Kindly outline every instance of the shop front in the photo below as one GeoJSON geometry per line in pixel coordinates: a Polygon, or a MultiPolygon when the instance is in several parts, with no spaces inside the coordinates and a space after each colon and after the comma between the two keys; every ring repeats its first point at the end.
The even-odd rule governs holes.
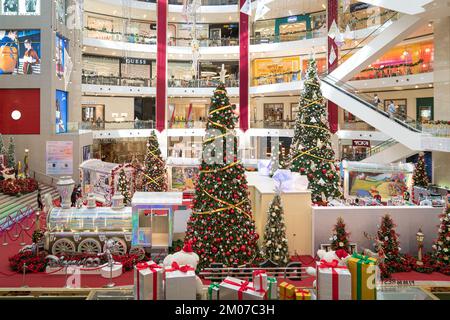
{"type": "Polygon", "coordinates": [[[120,139],[105,139],[95,140],[93,146],[93,159],[100,159],[105,162],[118,163],[129,163],[136,159],[141,162],[145,159],[146,148],[147,138],[122,138],[120,139]]]}
{"type": "Polygon", "coordinates": [[[297,81],[301,80],[300,60],[300,56],[294,56],[290,57],[277,58],[263,59],[255,59],[252,64],[253,84],[254,86],[288,82],[297,81]]]}

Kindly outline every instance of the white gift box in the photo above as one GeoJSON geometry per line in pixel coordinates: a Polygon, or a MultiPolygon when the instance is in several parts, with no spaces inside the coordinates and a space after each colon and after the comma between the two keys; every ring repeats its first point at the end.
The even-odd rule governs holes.
{"type": "Polygon", "coordinates": [[[327,263],[322,261],[317,263],[316,267],[317,273],[317,300],[352,300],[351,279],[351,275],[347,267],[337,265],[337,259],[331,263],[327,263]]]}
{"type": "Polygon", "coordinates": [[[184,266],[180,267],[173,264],[172,267],[165,270],[165,294],[166,300],[196,300],[196,280],[196,276],[195,272],[193,268],[189,266],[184,266]]]}
{"type": "Polygon", "coordinates": [[[149,262],[138,263],[134,268],[134,292],[135,300],[164,300],[163,276],[164,278],[163,268],[151,261],[149,262]]]}
{"type": "Polygon", "coordinates": [[[265,296],[265,292],[259,292],[254,288],[252,283],[247,281],[231,277],[227,277],[224,281],[221,282],[220,287],[220,299],[223,300],[264,300],[265,296]]]}
{"type": "Polygon", "coordinates": [[[270,175],[270,171],[271,161],[269,160],[259,160],[257,164],[258,168],[258,171],[259,175],[264,176],[268,176],[270,175]]]}
{"type": "Polygon", "coordinates": [[[252,274],[253,285],[255,289],[255,290],[260,291],[266,292],[268,289],[268,277],[267,273],[263,270],[254,270],[252,274]]]}

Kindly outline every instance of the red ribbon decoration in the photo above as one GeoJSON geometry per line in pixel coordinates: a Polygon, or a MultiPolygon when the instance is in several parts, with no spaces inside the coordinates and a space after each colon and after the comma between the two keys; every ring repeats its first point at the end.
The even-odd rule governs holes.
{"type": "Polygon", "coordinates": [[[166,269],[166,272],[181,271],[179,272],[187,273],[189,271],[195,271],[193,270],[195,269],[188,265],[185,265],[181,267],[179,265],[177,262],[173,262],[170,269],[166,269]]]}
{"type": "Polygon", "coordinates": [[[339,266],[339,261],[337,260],[333,260],[332,262],[328,262],[324,260],[321,260],[320,263],[319,268],[322,269],[327,268],[331,268],[332,270],[332,300],[339,300],[339,275],[336,271],[336,269],[347,269],[347,267],[345,266],[339,266]]]}
{"type": "Polygon", "coordinates": [[[140,285],[139,272],[140,270],[149,269],[152,271],[152,275],[153,295],[153,300],[156,301],[157,299],[157,269],[161,269],[163,268],[155,263],[149,264],[145,262],[141,262],[135,265],[138,273],[137,290],[137,300],[140,300],[140,285]]]}
{"type": "Polygon", "coordinates": [[[253,272],[253,276],[254,282],[258,276],[259,280],[259,284],[260,288],[258,291],[260,292],[264,292],[263,285],[263,279],[262,275],[267,273],[266,272],[265,270],[256,270],[254,271],[253,272]]]}
{"type": "Polygon", "coordinates": [[[243,292],[247,291],[248,290],[255,291],[255,289],[253,287],[249,286],[250,281],[243,281],[240,283],[239,283],[225,279],[223,282],[234,286],[238,286],[239,287],[238,294],[238,300],[243,300],[243,292]]]}
{"type": "Polygon", "coordinates": [[[182,250],[187,253],[192,253],[193,251],[192,247],[192,243],[193,242],[189,241],[185,243],[182,250]]]}

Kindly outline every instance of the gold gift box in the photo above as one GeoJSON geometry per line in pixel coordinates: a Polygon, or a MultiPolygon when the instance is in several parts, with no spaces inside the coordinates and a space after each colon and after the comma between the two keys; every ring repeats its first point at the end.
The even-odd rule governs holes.
{"type": "Polygon", "coordinates": [[[352,276],[352,300],[376,300],[376,279],[377,259],[358,254],[354,254],[348,261],[348,268],[352,276]]]}
{"type": "Polygon", "coordinates": [[[282,282],[279,286],[279,290],[280,300],[295,300],[295,295],[296,287],[293,285],[286,282],[282,282]]]}

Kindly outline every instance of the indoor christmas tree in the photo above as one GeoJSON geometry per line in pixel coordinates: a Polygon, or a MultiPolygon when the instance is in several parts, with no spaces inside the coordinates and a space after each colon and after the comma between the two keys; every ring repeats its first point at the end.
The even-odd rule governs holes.
{"type": "Polygon", "coordinates": [[[413,176],[413,180],[414,186],[422,187],[426,188],[429,184],[428,177],[426,172],[426,168],[425,157],[423,152],[420,152],[418,158],[417,164],[416,164],[413,176]]]}
{"type": "Polygon", "coordinates": [[[349,242],[349,234],[346,230],[346,226],[342,217],[338,217],[336,225],[334,227],[333,231],[333,235],[331,239],[331,249],[334,251],[338,251],[336,250],[342,249],[349,253],[350,253],[349,242]]]}
{"type": "Polygon", "coordinates": [[[443,271],[450,274],[450,203],[440,218],[440,223],[438,231],[438,236],[433,246],[433,255],[438,267],[443,271]]]}
{"type": "Polygon", "coordinates": [[[7,167],[11,168],[15,168],[16,164],[15,149],[15,145],[14,138],[12,137],[10,137],[7,154],[7,167]]]}
{"type": "Polygon", "coordinates": [[[288,246],[286,235],[286,229],[284,219],[284,214],[280,194],[277,193],[271,203],[268,212],[267,220],[265,228],[263,247],[265,258],[270,260],[282,266],[286,265],[289,261],[288,246]]]}
{"type": "Polygon", "coordinates": [[[279,143],[273,143],[272,147],[271,148],[271,162],[269,175],[270,175],[271,178],[275,173],[277,170],[282,168],[282,159],[280,158],[281,156],[280,147],[279,143]]]}
{"type": "Polygon", "coordinates": [[[320,89],[320,85],[317,73],[316,61],[310,58],[307,73],[307,78],[304,83],[304,88],[300,96],[299,111],[296,118],[294,136],[289,157],[291,171],[307,175],[309,183],[309,188],[312,192],[312,201],[315,203],[325,204],[329,198],[342,198],[342,193],[340,187],[340,174],[337,169],[334,151],[331,146],[331,135],[327,118],[326,104],[320,89]]]}
{"type": "Polygon", "coordinates": [[[396,225],[394,223],[391,216],[387,213],[382,219],[381,224],[377,232],[378,253],[381,253],[381,257],[380,269],[383,277],[388,277],[395,272],[399,272],[410,271],[406,261],[400,253],[400,249],[399,244],[398,235],[395,230],[396,225]]]}
{"type": "Polygon", "coordinates": [[[124,198],[124,204],[126,205],[130,205],[131,201],[131,195],[129,185],[130,181],[127,181],[127,177],[124,169],[120,170],[119,175],[117,189],[119,192],[124,198]]]}
{"type": "Polygon", "coordinates": [[[191,242],[194,250],[200,257],[199,269],[207,267],[212,263],[222,263],[227,266],[240,265],[252,261],[259,255],[257,245],[258,235],[255,230],[255,224],[252,218],[251,205],[248,195],[248,189],[244,166],[237,160],[237,140],[235,126],[238,117],[235,110],[235,105],[231,105],[224,85],[220,84],[212,96],[207,120],[206,133],[203,143],[203,152],[201,164],[199,168],[199,175],[195,188],[195,196],[193,202],[193,214],[189,218],[185,241],[191,242]]]}
{"type": "Polygon", "coordinates": [[[166,192],[168,189],[168,179],[167,175],[166,164],[161,155],[161,153],[156,135],[153,131],[148,140],[146,154],[144,162],[144,167],[142,172],[143,176],[142,181],[143,179],[143,191],[150,192],[166,192]]]}

